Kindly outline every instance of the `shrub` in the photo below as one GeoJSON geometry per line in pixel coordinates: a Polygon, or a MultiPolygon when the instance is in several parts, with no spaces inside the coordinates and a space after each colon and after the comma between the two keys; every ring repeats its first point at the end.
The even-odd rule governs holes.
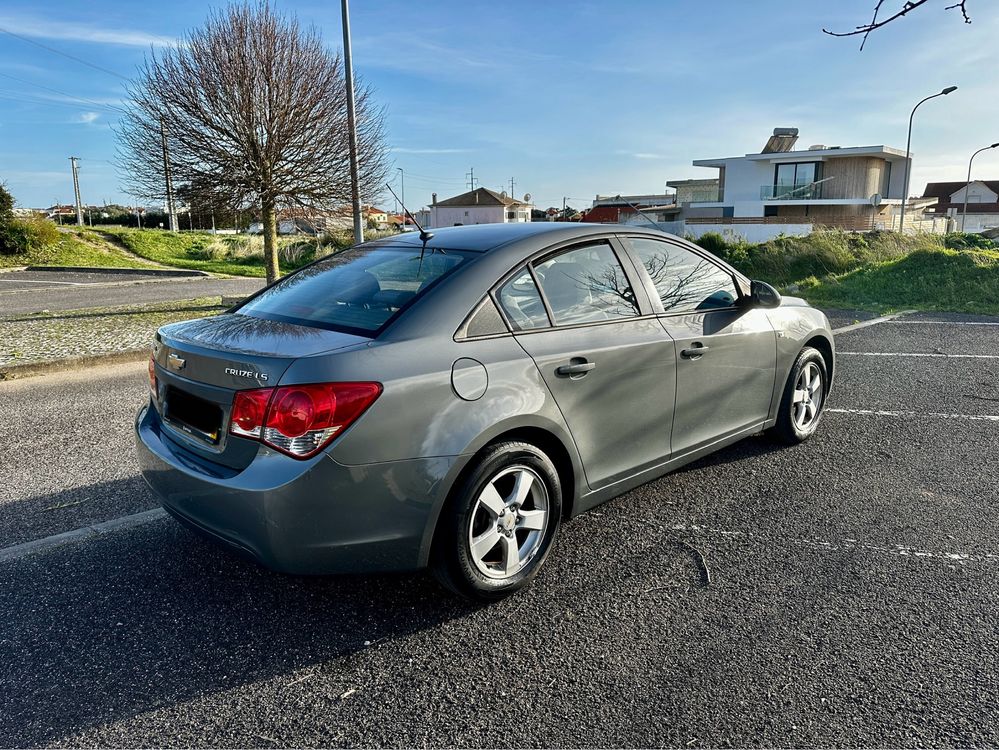
{"type": "Polygon", "coordinates": [[[58,230],[52,222],[39,216],[33,216],[24,218],[13,218],[5,222],[0,220],[0,252],[10,255],[40,250],[58,242],[60,235],[58,230]]]}
{"type": "Polygon", "coordinates": [[[955,232],[945,235],[944,240],[945,246],[949,249],[963,250],[964,249],[992,249],[999,248],[999,244],[994,240],[980,234],[955,232]]]}

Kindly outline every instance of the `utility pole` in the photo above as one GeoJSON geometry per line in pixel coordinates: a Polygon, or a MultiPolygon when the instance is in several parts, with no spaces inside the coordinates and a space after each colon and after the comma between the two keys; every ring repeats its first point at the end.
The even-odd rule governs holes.
{"type": "Polygon", "coordinates": [[[510,198],[514,198],[514,190],[515,182],[513,177],[511,177],[510,180],[510,192],[509,194],[510,198]]]}
{"type": "Polygon", "coordinates": [[[471,167],[469,172],[466,175],[467,184],[471,190],[475,190],[476,179],[474,176],[474,167],[471,167]]]}
{"type": "Polygon", "coordinates": [[[167,211],[170,231],[179,232],[179,226],[175,210],[171,169],[170,167],[168,147],[165,127],[161,118],[160,124],[166,192],[167,211]]]}
{"type": "Polygon", "coordinates": [[[344,59],[344,71],[346,87],[348,131],[354,235],[355,243],[362,243],[364,238],[361,211],[357,146],[356,119],[354,89],[354,81],[352,65],[349,19],[348,0],[341,0],[344,59]]]}
{"type": "Polygon", "coordinates": [[[401,197],[400,201],[402,205],[405,219],[406,206],[405,201],[404,174],[404,169],[398,166],[397,169],[400,173],[401,187],[401,197]]]}
{"type": "Polygon", "coordinates": [[[562,220],[567,222],[567,212],[566,214],[567,208],[566,209],[567,202],[567,197],[564,196],[563,199],[562,220]]]}
{"type": "Polygon", "coordinates": [[[78,175],[78,164],[77,166],[78,157],[70,157],[74,187],[77,222],[77,226],[84,226],[83,214],[80,193],[78,175]]]}

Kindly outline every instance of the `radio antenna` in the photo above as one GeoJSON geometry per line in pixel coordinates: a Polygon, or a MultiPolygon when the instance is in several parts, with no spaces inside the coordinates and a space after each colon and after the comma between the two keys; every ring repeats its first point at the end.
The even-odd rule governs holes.
{"type": "Polygon", "coordinates": [[[410,212],[403,202],[400,200],[390,184],[386,183],[386,187],[399,202],[402,207],[405,214],[407,216],[411,219],[420,231],[419,237],[423,243],[424,251],[428,241],[434,237],[433,233],[427,232],[423,227],[410,212]]]}
{"type": "Polygon", "coordinates": [[[659,225],[650,217],[643,213],[636,205],[625,199],[619,194],[614,199],[624,203],[634,210],[637,213],[648,221],[658,230],[660,229],[659,225]]]}

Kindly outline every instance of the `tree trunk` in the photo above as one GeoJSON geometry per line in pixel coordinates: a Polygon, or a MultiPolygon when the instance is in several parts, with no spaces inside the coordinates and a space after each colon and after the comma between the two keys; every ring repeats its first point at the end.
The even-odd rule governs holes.
{"type": "Polygon", "coordinates": [[[276,211],[273,199],[264,198],[262,202],[262,216],[264,247],[264,258],[266,270],[267,284],[274,283],[280,276],[277,242],[277,224],[276,211]]]}

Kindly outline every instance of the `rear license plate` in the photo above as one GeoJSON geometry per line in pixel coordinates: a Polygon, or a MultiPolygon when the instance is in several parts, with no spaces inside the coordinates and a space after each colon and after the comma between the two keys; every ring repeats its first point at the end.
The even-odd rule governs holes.
{"type": "Polygon", "coordinates": [[[172,386],[168,386],[165,403],[165,416],[168,421],[179,429],[198,438],[214,444],[219,442],[222,417],[222,409],[217,405],[172,386]]]}

